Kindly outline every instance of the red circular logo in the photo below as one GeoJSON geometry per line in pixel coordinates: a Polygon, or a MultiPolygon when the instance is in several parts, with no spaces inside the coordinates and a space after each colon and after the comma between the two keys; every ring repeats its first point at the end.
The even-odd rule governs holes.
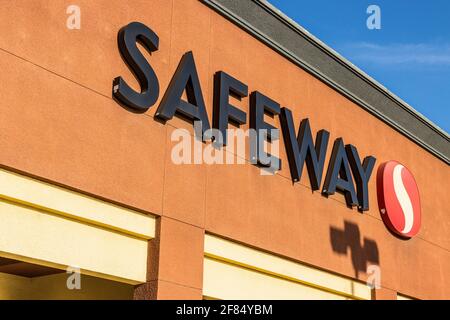
{"type": "Polygon", "coordinates": [[[410,238],[417,234],[420,228],[421,222],[421,213],[419,193],[417,185],[413,176],[409,170],[397,161],[389,161],[379,166],[377,174],[377,187],[378,203],[383,221],[390,230],[401,237],[410,238]]]}

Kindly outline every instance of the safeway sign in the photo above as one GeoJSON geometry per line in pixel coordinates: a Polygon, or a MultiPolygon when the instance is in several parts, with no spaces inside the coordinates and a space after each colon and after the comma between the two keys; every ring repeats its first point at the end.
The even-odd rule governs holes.
{"type": "MultiPolygon", "coordinates": [[[[249,96],[249,126],[256,132],[266,131],[265,135],[256,134],[256,142],[251,143],[253,164],[268,167],[275,171],[281,169],[281,160],[265,151],[264,145],[280,139],[279,129],[264,121],[266,116],[279,117],[292,179],[294,183],[299,183],[305,163],[307,169],[312,190],[319,190],[322,184],[322,194],[331,195],[338,191],[344,194],[348,207],[356,207],[362,212],[369,210],[369,192],[368,185],[377,159],[373,156],[367,156],[361,161],[357,148],[350,144],[344,144],[343,138],[335,139],[323,184],[322,180],[329,141],[329,132],[324,129],[318,131],[314,142],[308,118],[302,120],[296,133],[291,110],[285,107],[258,91],[249,92],[248,86],[224,71],[217,71],[214,76],[214,86],[213,127],[221,136],[219,148],[227,144],[227,132],[229,123],[239,127],[247,122],[247,113],[229,103],[229,96],[239,99],[249,96]]],[[[140,83],[141,91],[136,93],[120,76],[113,80],[113,98],[121,104],[138,112],[145,112],[158,101],[160,92],[158,76],[137,46],[137,42],[150,52],[158,50],[159,38],[149,27],[137,22],[133,22],[122,28],[118,35],[118,44],[121,55],[140,83]]],[[[418,233],[420,226],[420,204],[418,190],[412,175],[405,167],[394,161],[390,161],[379,167],[377,182],[379,205],[383,220],[390,230],[403,237],[411,237],[418,233]]],[[[183,55],[159,104],[154,116],[165,122],[178,115],[194,123],[200,123],[200,135],[203,141],[212,140],[210,120],[207,113],[193,53],[189,51],[183,55]]]]}

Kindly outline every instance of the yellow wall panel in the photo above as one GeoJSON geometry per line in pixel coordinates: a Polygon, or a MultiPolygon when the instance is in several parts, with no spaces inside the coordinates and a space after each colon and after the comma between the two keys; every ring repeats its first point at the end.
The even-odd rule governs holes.
{"type": "Polygon", "coordinates": [[[154,237],[156,220],[154,216],[145,214],[44,182],[2,169],[0,169],[0,246],[0,256],[61,269],[71,266],[81,268],[81,273],[132,284],[142,283],[146,281],[148,240],[154,237]]]}
{"type": "Polygon", "coordinates": [[[283,258],[258,250],[212,235],[205,235],[204,295],[212,298],[229,299],[246,299],[243,297],[256,297],[253,299],[347,299],[371,299],[371,288],[364,284],[329,272],[283,258]],[[267,284],[267,290],[261,290],[265,280],[267,284]]]}
{"type": "Polygon", "coordinates": [[[155,234],[155,217],[122,207],[103,201],[57,186],[5,170],[0,169],[0,198],[42,209],[46,211],[83,221],[113,229],[147,239],[154,238],[155,234]]]}
{"type": "Polygon", "coordinates": [[[0,256],[63,269],[67,266],[79,267],[85,273],[131,283],[140,283],[146,281],[147,259],[147,240],[125,235],[116,231],[82,223],[63,217],[45,213],[36,209],[27,207],[4,201],[0,201],[0,256]]]}
{"type": "Polygon", "coordinates": [[[26,299],[26,300],[49,299],[132,299],[134,287],[130,285],[97,278],[85,275],[82,275],[80,280],[81,288],[71,290],[67,288],[66,282],[69,275],[64,273],[32,278],[29,278],[2,273],[0,273],[0,300],[13,299],[17,300],[26,299]]]}
{"type": "Polygon", "coordinates": [[[29,292],[31,285],[31,278],[22,277],[10,274],[0,273],[0,300],[8,300],[27,299],[30,297],[29,292]]]}
{"type": "Polygon", "coordinates": [[[297,283],[282,279],[227,263],[209,258],[205,258],[204,263],[204,283],[203,294],[207,297],[228,300],[232,299],[243,300],[247,299],[252,300],[263,300],[267,299],[274,300],[280,299],[287,300],[316,299],[314,300],[344,300],[348,298],[335,294],[297,283]]]}

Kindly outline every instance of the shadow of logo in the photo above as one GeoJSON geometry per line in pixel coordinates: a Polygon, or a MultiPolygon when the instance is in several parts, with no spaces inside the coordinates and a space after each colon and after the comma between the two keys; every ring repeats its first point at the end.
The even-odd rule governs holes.
{"type": "Polygon", "coordinates": [[[360,272],[366,273],[367,269],[368,263],[379,265],[379,254],[377,245],[375,241],[370,239],[364,238],[361,245],[360,237],[361,238],[359,227],[355,224],[348,221],[344,221],[344,229],[334,228],[336,227],[330,227],[330,239],[333,251],[341,255],[346,255],[350,254],[351,261],[353,266],[356,278],[358,278],[360,272]]]}

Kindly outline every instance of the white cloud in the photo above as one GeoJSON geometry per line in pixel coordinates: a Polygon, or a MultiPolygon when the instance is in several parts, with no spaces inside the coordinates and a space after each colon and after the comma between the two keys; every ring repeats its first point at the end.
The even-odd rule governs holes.
{"type": "Polygon", "coordinates": [[[417,44],[394,44],[382,45],[364,42],[356,43],[347,44],[341,47],[341,51],[351,60],[357,62],[367,62],[382,65],[387,65],[391,66],[396,65],[407,65],[450,66],[450,44],[427,44],[423,43],[417,44]]]}

